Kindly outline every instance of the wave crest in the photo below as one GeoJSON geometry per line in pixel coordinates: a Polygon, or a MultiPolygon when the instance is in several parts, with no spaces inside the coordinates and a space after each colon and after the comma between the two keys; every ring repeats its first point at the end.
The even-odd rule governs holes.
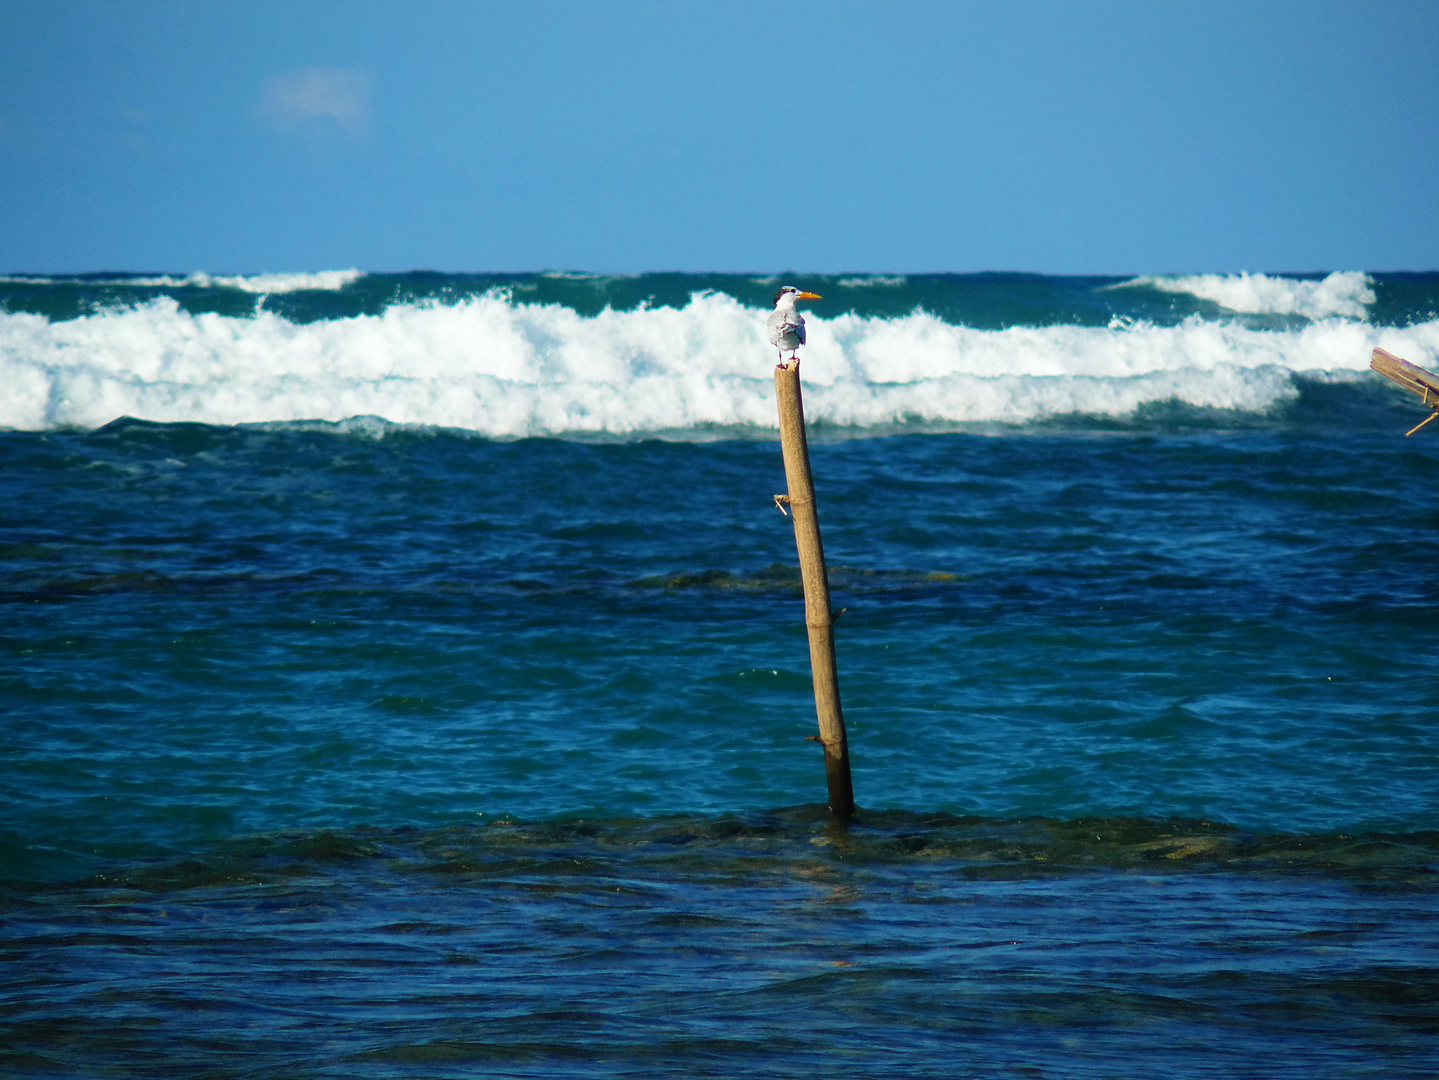
{"type": "MultiPolygon", "coordinates": [[[[109,285],[168,288],[230,288],[252,294],[273,294],[306,291],[337,291],[366,276],[357,269],[305,273],[284,273],[245,275],[211,275],[199,270],[186,276],[158,275],[110,278],[105,282],[109,285]]],[[[63,279],[27,275],[0,277],[0,283],[54,284],[63,279]]]]}
{"type": "MultiPolygon", "coordinates": [[[[249,317],[187,313],[171,298],[54,323],[34,314],[0,314],[0,378],[10,390],[0,402],[0,426],[18,429],[101,426],[119,416],[226,424],[378,416],[396,423],[462,428],[497,438],[551,434],[635,434],[715,428],[773,429],[772,349],[764,339],[764,313],[721,293],[695,293],[687,305],[581,315],[562,305],[517,303],[504,291],[451,303],[398,304],[378,314],[297,324],[263,311],[249,317]]],[[[907,423],[1020,423],[1068,413],[1120,418],[1159,401],[1262,414],[1293,398],[1295,371],[1362,372],[1376,343],[1424,365],[1439,354],[1439,321],[1385,330],[1333,318],[1293,330],[1260,330],[1194,318],[1178,326],[965,328],[918,311],[899,318],[809,315],[810,339],[802,365],[813,419],[860,429],[907,423]]]]}
{"type": "Polygon", "coordinates": [[[1372,280],[1366,273],[1351,272],[1332,272],[1321,280],[1299,279],[1258,273],[1231,275],[1208,274],[1179,276],[1142,276],[1110,288],[1146,287],[1165,292],[1188,294],[1214,303],[1231,312],[1264,315],[1300,316],[1314,320],[1333,318],[1366,319],[1369,307],[1376,299],[1372,280]]]}

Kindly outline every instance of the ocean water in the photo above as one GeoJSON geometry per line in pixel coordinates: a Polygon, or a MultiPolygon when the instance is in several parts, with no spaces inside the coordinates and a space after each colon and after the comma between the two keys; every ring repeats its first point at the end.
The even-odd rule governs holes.
{"type": "Polygon", "coordinates": [[[1373,346],[1439,367],[1439,274],[1202,275],[1121,279],[1032,276],[393,275],[344,272],[286,275],[120,274],[0,279],[0,1069],[8,1076],[359,1077],[1428,1077],[1439,1074],[1439,445],[1418,401],[1366,369],[1373,346]],[[784,490],[763,314],[779,282],[816,290],[801,369],[837,624],[840,681],[860,816],[847,828],[826,818],[792,529],[771,498],[784,490]]]}

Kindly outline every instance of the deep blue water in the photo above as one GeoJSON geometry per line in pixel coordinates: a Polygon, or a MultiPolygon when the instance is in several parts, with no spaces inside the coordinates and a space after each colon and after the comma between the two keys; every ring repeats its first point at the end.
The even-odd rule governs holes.
{"type": "Polygon", "coordinates": [[[762,430],[500,439],[449,426],[362,420],[234,424],[136,421],[0,430],[0,1069],[13,1076],[356,1077],[586,1076],[1427,1077],[1439,1073],[1439,521],[1435,435],[1402,436],[1423,411],[1376,377],[1293,373],[1279,401],[1247,412],[1166,398],[1117,414],[1064,412],[939,432],[818,422],[810,442],[835,605],[841,685],[860,816],[848,829],[826,819],[792,530],[771,499],[785,488],[778,446],[762,430]]]}
{"type": "Polygon", "coordinates": [[[813,454],[839,621],[840,667],[861,818],[852,838],[826,831],[823,800],[790,529],[768,497],[784,487],[774,443],[493,441],[453,434],[118,424],[102,431],[3,435],[8,1036],[14,1069],[206,1075],[512,1075],[807,1074],[837,1066],[921,1075],[947,1061],[1065,1075],[1240,1074],[1361,1075],[1376,1062],[1420,1076],[1436,1065],[1436,693],[1434,450],[1380,416],[1357,431],[1279,425],[1268,430],[905,436],[817,443],[813,454]]]}

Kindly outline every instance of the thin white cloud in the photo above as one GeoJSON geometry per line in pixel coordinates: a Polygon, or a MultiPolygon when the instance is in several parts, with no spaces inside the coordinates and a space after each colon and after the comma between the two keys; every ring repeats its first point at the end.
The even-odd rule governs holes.
{"type": "Polygon", "coordinates": [[[291,133],[316,122],[333,121],[349,138],[358,139],[368,134],[374,76],[371,70],[363,67],[343,68],[308,67],[270,76],[264,80],[258,111],[260,118],[269,128],[282,133],[291,133]]]}

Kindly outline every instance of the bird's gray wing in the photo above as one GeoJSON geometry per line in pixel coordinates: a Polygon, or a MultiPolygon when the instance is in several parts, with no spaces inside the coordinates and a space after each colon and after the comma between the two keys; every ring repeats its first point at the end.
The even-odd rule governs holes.
{"type": "Polygon", "coordinates": [[[801,346],[805,341],[804,319],[795,311],[776,310],[770,314],[767,320],[768,335],[771,344],[778,346],[785,339],[791,336],[796,337],[801,346]]]}
{"type": "Polygon", "coordinates": [[[777,345],[782,334],[782,323],[783,321],[781,313],[773,310],[767,318],[766,322],[768,339],[772,345],[777,345]]]}

